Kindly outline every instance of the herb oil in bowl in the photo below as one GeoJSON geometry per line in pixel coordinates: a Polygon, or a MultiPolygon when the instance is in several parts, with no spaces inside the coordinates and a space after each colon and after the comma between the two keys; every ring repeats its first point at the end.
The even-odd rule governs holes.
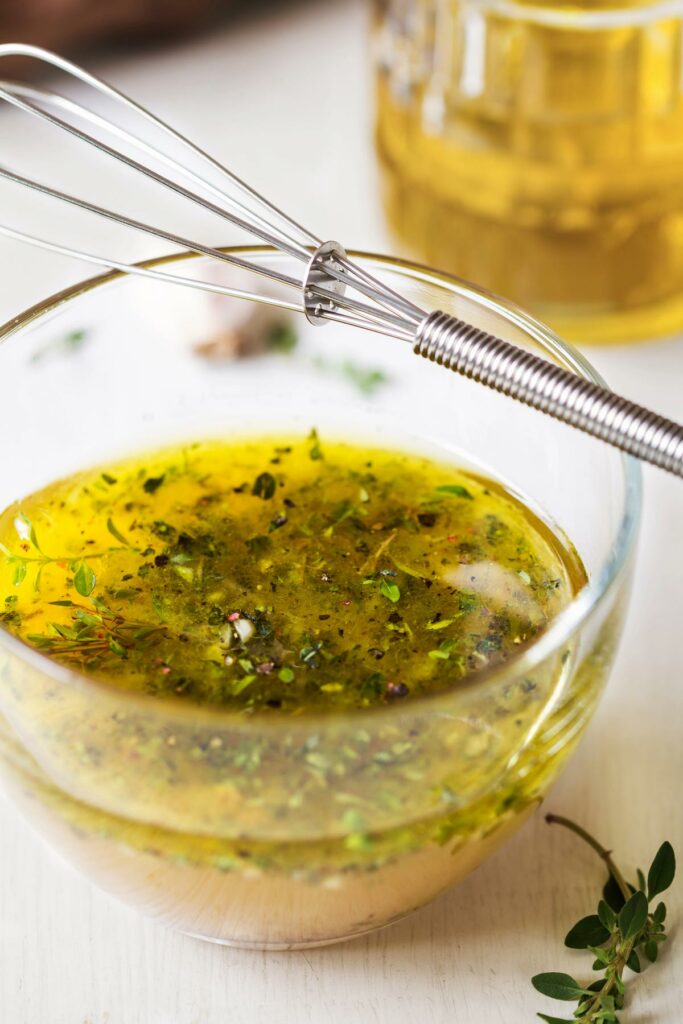
{"type": "Polygon", "coordinates": [[[556,687],[568,671],[571,649],[483,697],[469,686],[471,678],[499,668],[531,645],[584,584],[585,574],[576,553],[500,483],[422,456],[321,439],[314,430],[310,435],[198,443],[156,452],[59,481],[7,509],[0,518],[0,603],[3,628],[61,666],[93,680],[94,689],[62,687],[39,674],[9,674],[8,716],[19,733],[37,746],[37,762],[23,766],[50,830],[130,901],[158,907],[183,930],[231,942],[276,948],[334,941],[399,917],[472,869],[531,809],[560,752],[537,735],[556,687]]]}
{"type": "MultiPolygon", "coordinates": [[[[205,355],[225,352],[224,306],[198,290],[177,290],[149,280],[107,275],[50,300],[0,329],[0,376],[13,383],[0,407],[5,445],[0,483],[0,766],[3,782],[35,828],[88,878],[159,922],[205,939],[264,950],[337,942],[382,927],[420,907],[470,873],[539,806],[591,719],[614,658],[628,594],[639,503],[637,470],[613,450],[549,420],[539,432],[534,414],[377,336],[370,351],[354,329],[335,324],[324,332],[301,321],[294,352],[208,363],[205,355]],[[26,394],[49,417],[25,417],[26,394]],[[87,421],[73,391],[89,395],[87,421]],[[77,333],[87,344],[54,346],[77,333]]],[[[594,381],[598,377],[550,332],[471,287],[385,258],[356,255],[361,264],[417,304],[444,309],[594,381]]],[[[214,262],[191,256],[182,272],[215,273],[214,262]]],[[[254,249],[250,262],[271,261],[272,252],[254,249]]],[[[280,257],[282,272],[295,273],[294,259],[280,257]]]]}
{"type": "Polygon", "coordinates": [[[6,511],[0,522],[3,557],[0,578],[5,627],[49,657],[120,688],[240,711],[293,714],[366,708],[448,690],[472,674],[500,664],[529,644],[568,602],[585,579],[578,558],[529,509],[494,482],[418,456],[321,441],[315,430],[307,439],[269,438],[233,443],[210,442],[157,453],[58,482],[6,511]]]}

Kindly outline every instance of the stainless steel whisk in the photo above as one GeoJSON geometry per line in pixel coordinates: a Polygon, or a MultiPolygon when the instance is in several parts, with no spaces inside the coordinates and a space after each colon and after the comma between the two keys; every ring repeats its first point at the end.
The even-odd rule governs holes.
{"type": "Polygon", "coordinates": [[[169,273],[162,269],[120,261],[55,242],[0,223],[0,233],[58,253],[129,273],[303,312],[313,325],[333,320],[411,343],[414,352],[577,428],[636,457],[683,477],[683,427],[608,390],[442,311],[421,309],[351,260],[340,243],[320,240],[189,140],[124,94],[59,55],[24,44],[1,44],[0,58],[21,55],[54,67],[118,105],[118,109],[181,150],[202,168],[199,173],[156,144],[73,99],[36,87],[0,80],[0,100],[70,135],[166,189],[239,228],[275,250],[272,265],[251,263],[247,257],[224,251],[72,195],[0,164],[0,178],[85,212],[267,278],[295,293],[292,300],[169,273]],[[299,277],[282,272],[276,253],[285,253],[302,264],[299,277]],[[152,159],[163,171],[143,162],[152,159]]]}

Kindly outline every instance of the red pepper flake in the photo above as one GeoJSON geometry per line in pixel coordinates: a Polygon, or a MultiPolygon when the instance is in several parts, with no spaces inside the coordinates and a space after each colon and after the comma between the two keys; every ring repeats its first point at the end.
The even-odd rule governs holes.
{"type": "Polygon", "coordinates": [[[162,674],[166,675],[170,674],[171,670],[172,669],[168,666],[164,666],[161,670],[162,674]]]}
{"type": "Polygon", "coordinates": [[[450,542],[455,542],[458,540],[458,536],[454,534],[452,534],[447,536],[447,541],[450,542]]]}
{"type": "Polygon", "coordinates": [[[341,603],[343,607],[347,607],[350,606],[351,602],[349,599],[346,599],[341,602],[341,603]]]}
{"type": "Polygon", "coordinates": [[[228,621],[231,622],[237,621],[240,617],[240,613],[238,612],[233,612],[228,615],[228,621]]]}

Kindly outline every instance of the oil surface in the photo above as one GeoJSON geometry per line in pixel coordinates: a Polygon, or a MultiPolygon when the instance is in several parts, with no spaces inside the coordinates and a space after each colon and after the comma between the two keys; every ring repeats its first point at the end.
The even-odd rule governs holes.
{"type": "Polygon", "coordinates": [[[314,432],[307,438],[274,437],[195,444],[146,455],[59,481],[7,510],[0,518],[0,619],[5,627],[52,658],[120,688],[250,711],[336,710],[382,705],[448,689],[466,677],[506,660],[530,643],[585,582],[580,562],[537,517],[496,483],[424,457],[327,441],[314,432]]]}

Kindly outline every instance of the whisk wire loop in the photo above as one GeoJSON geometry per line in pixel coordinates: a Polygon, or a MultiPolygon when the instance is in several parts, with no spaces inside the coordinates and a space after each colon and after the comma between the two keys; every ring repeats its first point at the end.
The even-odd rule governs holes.
{"type": "Polygon", "coordinates": [[[227,251],[77,195],[0,164],[0,179],[133,232],[153,237],[271,281],[278,288],[271,295],[251,288],[173,273],[158,266],[101,255],[6,224],[0,224],[0,234],[67,256],[156,280],[300,311],[315,325],[336,322],[408,342],[418,354],[683,478],[683,427],[516,346],[442,311],[427,311],[352,260],[339,242],[323,241],[174,128],[117,89],[59,55],[27,44],[0,44],[0,58],[19,55],[44,63],[74,81],[80,91],[76,98],[34,86],[0,81],[0,99],[20,112],[70,136],[76,143],[95,151],[180,200],[272,248],[270,259],[250,259],[248,252],[227,251]],[[107,101],[117,111],[114,119],[93,108],[94,99],[107,101]],[[123,116],[138,121],[136,128],[120,123],[123,116]],[[179,146],[184,156],[181,160],[168,149],[179,146]],[[90,100],[82,100],[83,91],[90,90],[90,100]]]}
{"type": "MultiPolygon", "coordinates": [[[[274,216],[289,225],[290,229],[304,237],[309,245],[317,246],[321,240],[264,197],[254,188],[177,130],[165,122],[145,107],[108,83],[58,54],[29,44],[8,43],[0,45],[0,60],[4,56],[21,56],[30,58],[51,66],[113,101],[153,126],[170,139],[178,143],[190,153],[225,177],[245,196],[262,207],[270,217],[274,216]]],[[[101,119],[109,130],[112,126],[108,119],[101,119]]]]}

